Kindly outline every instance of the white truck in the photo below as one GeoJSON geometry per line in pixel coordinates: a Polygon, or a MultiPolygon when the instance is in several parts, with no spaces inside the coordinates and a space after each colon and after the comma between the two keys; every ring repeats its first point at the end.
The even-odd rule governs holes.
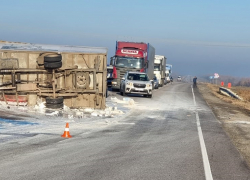
{"type": "Polygon", "coordinates": [[[172,73],[172,65],[170,64],[166,64],[165,74],[166,78],[165,79],[165,83],[169,83],[170,82],[170,78],[172,73]]]}
{"type": "Polygon", "coordinates": [[[160,55],[155,55],[154,64],[154,73],[159,82],[159,86],[162,87],[165,83],[164,84],[166,76],[165,70],[166,72],[166,59],[168,59],[164,56],[160,55]]]}

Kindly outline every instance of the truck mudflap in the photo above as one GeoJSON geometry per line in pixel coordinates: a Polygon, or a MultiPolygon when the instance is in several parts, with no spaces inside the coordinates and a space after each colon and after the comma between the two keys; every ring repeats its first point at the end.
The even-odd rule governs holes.
{"type": "Polygon", "coordinates": [[[26,43],[23,47],[18,44],[13,50],[11,45],[5,45],[3,49],[0,42],[0,100],[7,102],[26,102],[30,106],[34,106],[39,98],[44,101],[47,96],[55,99],[58,97],[63,97],[63,104],[71,108],[89,108],[104,109],[106,105],[107,71],[106,67],[107,63],[107,51],[101,49],[99,53],[95,47],[91,52],[90,47],[78,47],[75,49],[58,46],[53,46],[54,49],[62,49],[66,52],[52,51],[43,51],[41,44],[39,51],[32,49],[33,45],[28,48],[26,43]]]}
{"type": "Polygon", "coordinates": [[[27,96],[25,95],[17,95],[19,96],[13,95],[4,95],[0,97],[1,102],[2,101],[9,102],[22,102],[27,103],[28,99],[27,101],[27,96]]]}

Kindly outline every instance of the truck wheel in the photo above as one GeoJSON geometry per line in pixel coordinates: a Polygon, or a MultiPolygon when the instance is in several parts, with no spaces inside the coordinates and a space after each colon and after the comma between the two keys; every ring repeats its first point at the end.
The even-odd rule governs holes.
{"type": "Polygon", "coordinates": [[[121,95],[124,96],[125,94],[123,90],[122,89],[121,95]]]}
{"type": "Polygon", "coordinates": [[[63,103],[63,97],[58,97],[54,98],[50,97],[46,97],[45,101],[46,99],[46,104],[59,104],[63,103]]]}
{"type": "Polygon", "coordinates": [[[159,86],[163,87],[164,83],[164,80],[161,80],[161,85],[159,86]]]}
{"type": "Polygon", "coordinates": [[[59,62],[44,62],[44,67],[47,69],[57,69],[62,67],[62,62],[61,61],[59,62]]]}
{"type": "Polygon", "coordinates": [[[63,108],[64,104],[63,103],[63,99],[64,101],[63,97],[58,97],[54,98],[50,97],[47,97],[45,98],[46,102],[46,107],[49,108],[54,109],[63,108]]]}
{"type": "Polygon", "coordinates": [[[79,72],[74,75],[76,76],[73,76],[73,80],[74,86],[78,89],[88,89],[89,87],[89,86],[91,79],[88,73],[80,72],[79,72]]]}
{"type": "Polygon", "coordinates": [[[121,94],[122,96],[126,96],[125,89],[122,90],[121,88],[121,94]]]}
{"type": "MultiPolygon", "coordinates": [[[[121,85],[119,90],[121,95],[123,95],[123,91],[121,87],[121,85]]],[[[113,92],[113,89],[112,90],[113,92]]]]}
{"type": "Polygon", "coordinates": [[[44,62],[58,62],[62,61],[62,57],[61,54],[51,54],[53,55],[48,55],[44,57],[44,62]]]}
{"type": "Polygon", "coordinates": [[[58,109],[63,108],[64,104],[62,103],[58,103],[60,104],[46,104],[46,107],[49,108],[54,109],[58,109]]]}

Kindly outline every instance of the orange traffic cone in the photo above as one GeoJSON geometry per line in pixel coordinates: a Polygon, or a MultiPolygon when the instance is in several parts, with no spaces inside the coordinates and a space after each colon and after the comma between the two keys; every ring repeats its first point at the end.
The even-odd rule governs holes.
{"type": "Polygon", "coordinates": [[[60,136],[66,138],[71,138],[72,137],[69,132],[69,123],[66,123],[66,125],[65,130],[63,135],[60,136]]]}

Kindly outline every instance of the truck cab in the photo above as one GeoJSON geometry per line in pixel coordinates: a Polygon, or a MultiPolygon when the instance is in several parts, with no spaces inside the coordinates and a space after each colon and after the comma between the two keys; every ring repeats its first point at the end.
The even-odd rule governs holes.
{"type": "Polygon", "coordinates": [[[154,61],[155,51],[154,47],[149,44],[150,43],[136,42],[131,42],[117,41],[116,44],[116,49],[115,56],[112,57],[110,63],[113,67],[113,76],[112,85],[111,83],[112,90],[114,89],[118,90],[120,89],[121,79],[125,74],[127,71],[134,72],[146,72],[151,81],[152,80],[154,76],[154,61]]]}
{"type": "Polygon", "coordinates": [[[109,88],[112,84],[111,85],[113,78],[113,74],[112,76],[113,72],[113,66],[109,65],[107,67],[107,85],[109,88]]]}
{"type": "Polygon", "coordinates": [[[154,73],[159,82],[159,86],[161,87],[164,85],[165,75],[165,71],[166,67],[165,69],[166,65],[165,67],[166,61],[166,57],[164,56],[159,55],[155,55],[154,64],[154,73]]]}
{"type": "Polygon", "coordinates": [[[170,64],[166,64],[165,77],[166,75],[165,79],[165,83],[169,83],[170,82],[170,78],[172,73],[172,65],[170,64]]]}

